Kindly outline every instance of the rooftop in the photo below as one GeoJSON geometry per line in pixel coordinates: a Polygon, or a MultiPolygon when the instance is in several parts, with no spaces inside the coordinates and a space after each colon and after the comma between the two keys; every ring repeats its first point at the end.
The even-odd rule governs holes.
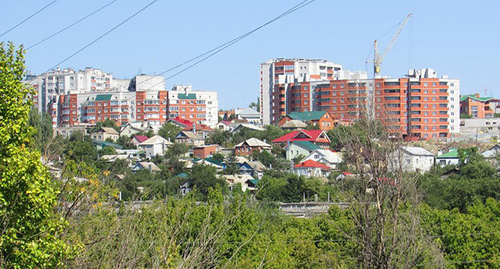
{"type": "Polygon", "coordinates": [[[311,111],[307,112],[292,112],[288,114],[289,117],[296,120],[305,121],[318,120],[322,117],[323,117],[325,113],[328,113],[325,111],[311,111]]]}

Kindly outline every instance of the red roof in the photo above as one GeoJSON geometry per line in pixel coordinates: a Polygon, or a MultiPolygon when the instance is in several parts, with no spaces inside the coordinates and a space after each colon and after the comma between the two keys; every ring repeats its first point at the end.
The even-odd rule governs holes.
{"type": "Polygon", "coordinates": [[[180,123],[187,126],[192,126],[193,124],[194,123],[190,121],[179,117],[177,117],[173,119],[172,120],[180,123]]]}
{"type": "Polygon", "coordinates": [[[307,141],[316,142],[321,134],[324,133],[327,140],[329,140],[329,139],[326,135],[323,130],[298,130],[287,134],[272,141],[274,143],[284,142],[291,141],[289,142],[298,141],[307,141]]]}
{"type": "Polygon", "coordinates": [[[133,137],[139,142],[140,143],[141,143],[147,140],[148,139],[150,138],[144,135],[137,135],[133,137]]]}
{"type": "MultiPolygon", "coordinates": [[[[195,125],[196,131],[213,131],[215,130],[206,125],[202,124],[197,124],[195,125]]],[[[192,131],[193,129],[193,125],[189,126],[188,126],[182,129],[184,131],[192,131]]]]}
{"type": "Polygon", "coordinates": [[[294,168],[319,168],[323,170],[331,170],[331,167],[328,166],[324,164],[317,162],[313,160],[307,160],[307,161],[300,163],[294,166],[294,168]]]}

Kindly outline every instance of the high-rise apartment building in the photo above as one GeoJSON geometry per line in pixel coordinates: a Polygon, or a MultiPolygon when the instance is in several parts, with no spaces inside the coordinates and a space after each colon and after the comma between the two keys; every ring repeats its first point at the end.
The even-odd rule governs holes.
{"type": "Polygon", "coordinates": [[[392,132],[415,139],[445,138],[456,136],[459,132],[459,109],[460,81],[456,79],[451,79],[446,76],[438,77],[436,71],[430,69],[410,70],[407,77],[394,79],[386,78],[368,79],[365,71],[353,72],[341,69],[341,66],[319,60],[289,60],[279,59],[267,62],[261,65],[261,116],[264,124],[272,124],[277,122],[281,117],[294,111],[328,111],[338,122],[354,121],[364,117],[378,119],[392,132]],[[318,64],[318,70],[327,70],[312,76],[303,68],[297,62],[309,62],[318,64]],[[299,73],[295,72],[298,64],[299,73]]]}
{"type": "Polygon", "coordinates": [[[315,59],[288,59],[280,58],[267,61],[261,65],[260,76],[261,74],[260,89],[260,109],[262,124],[270,124],[278,120],[279,115],[286,115],[287,111],[287,95],[289,88],[294,88],[294,102],[302,101],[295,104],[303,107],[303,111],[309,111],[311,97],[309,96],[310,90],[307,85],[299,86],[300,83],[307,82],[327,80],[331,80],[335,78],[335,71],[341,70],[343,66],[325,60],[315,59]],[[300,93],[303,98],[299,98],[298,93],[300,93]],[[303,97],[305,93],[308,97],[303,97]]]}
{"type": "Polygon", "coordinates": [[[168,94],[169,104],[169,117],[174,118],[178,117],[189,120],[196,123],[203,124],[213,127],[218,123],[218,101],[217,92],[213,91],[204,91],[198,90],[194,91],[191,86],[175,85],[168,94]]]}
{"type": "Polygon", "coordinates": [[[72,126],[82,124],[91,124],[108,119],[115,121],[118,125],[136,121],[146,121],[151,125],[159,125],[165,122],[171,115],[180,116],[193,121],[211,126],[215,126],[217,122],[218,101],[216,92],[192,91],[190,86],[173,86],[171,97],[169,101],[169,91],[165,90],[165,81],[163,76],[155,76],[139,75],[130,80],[113,78],[111,74],[105,73],[98,69],[88,68],[77,72],[72,69],[56,70],[31,78],[26,83],[31,85],[37,90],[37,94],[33,97],[35,107],[41,112],[49,111],[52,116],[53,126],[72,126]],[[173,111],[169,111],[169,104],[176,104],[172,106],[173,111]]]}

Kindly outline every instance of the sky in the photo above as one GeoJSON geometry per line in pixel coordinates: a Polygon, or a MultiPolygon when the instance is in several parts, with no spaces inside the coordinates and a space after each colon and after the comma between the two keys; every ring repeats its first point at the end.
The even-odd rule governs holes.
{"type": "MultiPolygon", "coordinates": [[[[381,71],[383,76],[402,77],[412,68],[434,68],[439,74],[461,79],[461,94],[477,93],[500,97],[497,80],[496,66],[500,60],[499,35],[500,17],[497,11],[500,7],[499,1],[423,0],[336,1],[332,0],[317,0],[303,8],[265,27],[196,66],[166,81],[166,88],[170,89],[173,85],[191,85],[193,89],[218,91],[220,109],[244,107],[258,99],[260,85],[260,64],[274,58],[306,58],[325,59],[342,65],[345,70],[366,70],[371,78],[373,66],[365,61],[373,58],[373,40],[379,40],[379,50],[383,51],[397,30],[396,25],[410,13],[414,14],[383,61],[381,71]]],[[[158,0],[148,8],[67,61],[61,64],[61,68],[83,69],[87,67],[99,68],[117,78],[130,78],[141,73],[151,75],[158,74],[235,38],[263,24],[297,4],[302,0],[254,0],[250,1],[216,0],[211,1],[191,0],[176,1],[158,0]]],[[[105,33],[151,2],[153,0],[118,0],[106,8],[64,32],[27,51],[26,56],[26,68],[33,74],[41,74],[105,33]]],[[[112,0],[59,0],[10,32],[0,37],[0,41],[9,41],[29,47],[101,7],[112,0]]],[[[1,0],[0,35],[54,0],[1,0]]],[[[166,78],[174,74],[177,69],[165,74],[166,78]]]]}

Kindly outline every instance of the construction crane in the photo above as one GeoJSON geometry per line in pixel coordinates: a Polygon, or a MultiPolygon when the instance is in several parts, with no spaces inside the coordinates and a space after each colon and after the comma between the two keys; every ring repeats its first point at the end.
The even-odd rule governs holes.
{"type": "Polygon", "coordinates": [[[374,78],[380,78],[380,70],[381,64],[387,54],[397,39],[402,30],[406,24],[412,16],[412,13],[409,13],[403,21],[401,22],[397,31],[390,42],[387,46],[382,54],[379,54],[378,51],[377,40],[374,41],[374,61],[373,59],[374,67],[374,78]]]}

